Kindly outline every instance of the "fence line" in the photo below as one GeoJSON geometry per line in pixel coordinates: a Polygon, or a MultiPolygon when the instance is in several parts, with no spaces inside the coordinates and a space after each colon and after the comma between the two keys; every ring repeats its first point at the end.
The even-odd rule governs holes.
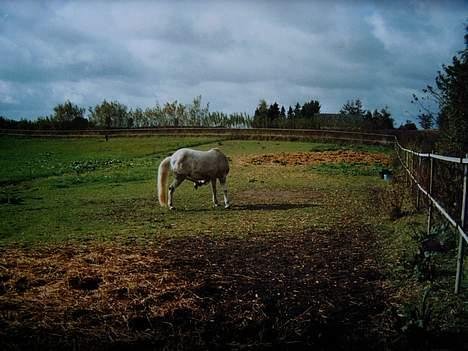
{"type": "Polygon", "coordinates": [[[165,135],[194,136],[207,136],[224,137],[234,139],[252,138],[253,139],[282,139],[315,140],[338,141],[392,145],[394,142],[394,136],[385,134],[358,132],[348,131],[300,129],[260,128],[191,128],[187,127],[179,128],[168,128],[160,127],[158,128],[111,129],[91,130],[26,130],[0,129],[0,135],[36,136],[37,137],[75,137],[124,136],[161,136],[165,135]]]}
{"type": "Polygon", "coordinates": [[[454,292],[458,294],[461,286],[463,275],[465,247],[468,242],[466,214],[467,210],[468,174],[468,157],[462,158],[451,157],[429,153],[419,153],[402,147],[395,138],[395,148],[400,162],[410,178],[417,187],[418,191],[417,196],[417,203],[419,207],[419,194],[420,192],[426,196],[429,201],[428,215],[427,232],[429,233],[431,229],[433,212],[431,207],[435,206],[442,216],[446,218],[451,225],[456,228],[459,234],[458,250],[457,255],[457,266],[454,292]],[[433,197],[433,187],[434,173],[433,160],[439,160],[450,163],[458,164],[463,166],[462,191],[462,200],[461,211],[459,220],[454,219],[442,205],[433,197]],[[422,178],[421,173],[421,169],[422,159],[430,159],[430,165],[428,190],[421,185],[417,178],[422,178]],[[414,156],[418,157],[418,165],[416,173],[415,168],[414,156]],[[406,156],[402,158],[400,154],[401,150],[406,156]]]}

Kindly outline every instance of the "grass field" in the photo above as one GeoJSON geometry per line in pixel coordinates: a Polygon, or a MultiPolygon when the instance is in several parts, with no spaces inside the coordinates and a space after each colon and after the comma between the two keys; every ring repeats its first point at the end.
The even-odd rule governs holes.
{"type": "MultiPolygon", "coordinates": [[[[423,217],[416,213],[396,222],[390,220],[381,197],[391,188],[377,175],[382,168],[392,166],[392,150],[384,147],[301,142],[234,140],[200,137],[158,137],[69,139],[0,137],[0,251],[0,327],[0,346],[12,347],[69,348],[73,345],[90,348],[115,348],[131,344],[148,348],[217,349],[299,349],[306,347],[324,348],[349,346],[381,349],[390,345],[404,345],[399,334],[404,328],[426,332],[431,329],[414,327],[425,316],[402,310],[403,302],[417,299],[424,288],[406,281],[405,264],[405,256],[418,249],[411,242],[395,234],[397,230],[404,231],[408,223],[421,221],[423,217]],[[227,180],[232,209],[212,208],[210,187],[205,186],[197,190],[187,181],[175,193],[176,212],[160,207],[156,199],[156,171],[160,161],[179,147],[192,147],[203,150],[218,146],[230,159],[231,171],[227,180]]],[[[438,305],[440,315],[448,308],[455,312],[444,320],[445,325],[457,323],[467,315],[463,301],[448,297],[438,305]]],[[[439,288],[442,293],[450,281],[445,277],[439,288]]]]}
{"type": "MultiPolygon", "coordinates": [[[[2,221],[0,225],[0,244],[17,243],[30,244],[68,240],[156,240],[162,236],[174,236],[203,234],[222,235],[230,234],[244,236],[250,233],[321,227],[326,228],[338,221],[346,221],[351,208],[355,211],[365,211],[362,205],[370,187],[381,183],[377,175],[379,165],[371,165],[373,169],[360,170],[358,165],[354,167],[356,172],[351,181],[347,176],[353,167],[348,164],[321,163],[315,166],[284,167],[279,164],[254,165],[241,161],[251,155],[283,152],[328,151],[341,150],[339,145],[291,142],[224,141],[211,138],[115,138],[106,143],[104,139],[26,139],[0,138],[2,153],[0,168],[1,198],[4,205],[0,207],[2,221]],[[232,160],[228,186],[233,205],[232,211],[211,208],[210,186],[206,186],[195,191],[187,181],[176,191],[175,200],[181,211],[171,212],[159,207],[156,198],[156,172],[159,161],[181,146],[195,146],[203,150],[219,146],[232,160]],[[334,177],[330,179],[327,166],[333,168],[334,177]],[[337,202],[341,202],[336,211],[329,211],[337,202]]],[[[371,152],[383,152],[382,148],[372,147],[371,152]]],[[[363,148],[356,146],[356,152],[363,148]]]]}

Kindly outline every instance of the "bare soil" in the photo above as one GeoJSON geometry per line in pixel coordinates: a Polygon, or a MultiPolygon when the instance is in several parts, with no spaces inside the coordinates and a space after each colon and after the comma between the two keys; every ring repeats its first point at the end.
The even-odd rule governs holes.
{"type": "Polygon", "coordinates": [[[279,165],[315,165],[325,163],[359,163],[389,165],[391,160],[390,156],[380,153],[371,153],[346,150],[339,150],[337,151],[309,152],[298,152],[266,154],[245,157],[241,159],[241,163],[260,165],[276,164],[279,165]]]}
{"type": "Polygon", "coordinates": [[[301,349],[313,347],[317,349],[381,349],[388,337],[382,318],[388,296],[384,279],[375,260],[374,233],[365,225],[355,224],[332,231],[315,231],[295,233],[265,233],[246,238],[227,237],[217,238],[206,236],[162,240],[148,247],[101,244],[76,246],[66,245],[27,249],[5,248],[0,252],[0,349],[123,349],[137,346],[144,349],[301,349]]]}

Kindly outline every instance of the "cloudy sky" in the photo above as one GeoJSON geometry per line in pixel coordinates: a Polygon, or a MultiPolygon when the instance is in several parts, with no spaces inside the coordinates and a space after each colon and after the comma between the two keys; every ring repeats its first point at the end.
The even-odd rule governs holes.
{"type": "Polygon", "coordinates": [[[211,111],[252,113],[261,98],[287,106],[315,99],[321,102],[323,112],[337,112],[346,100],[360,98],[367,109],[389,107],[398,123],[415,117],[417,110],[411,103],[411,94],[433,83],[437,70],[463,47],[464,24],[468,21],[468,1],[185,1],[19,1],[0,1],[0,115],[16,119],[49,115],[55,105],[68,99],[83,107],[95,105],[105,99],[118,101],[132,107],[146,107],[175,100],[190,104],[195,96],[202,95],[204,103],[209,102],[211,111]]]}

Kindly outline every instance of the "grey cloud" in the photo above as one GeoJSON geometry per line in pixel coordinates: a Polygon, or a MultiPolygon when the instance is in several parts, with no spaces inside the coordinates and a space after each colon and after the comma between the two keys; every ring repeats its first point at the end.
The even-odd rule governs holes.
{"type": "Polygon", "coordinates": [[[388,106],[398,118],[411,109],[411,92],[430,84],[441,64],[449,62],[452,54],[463,47],[463,26],[466,4],[461,1],[443,5],[422,1],[384,3],[332,1],[256,2],[218,2],[214,1],[184,2],[121,1],[85,2],[38,1],[4,2],[0,4],[0,113],[15,117],[32,117],[52,111],[54,105],[68,99],[85,106],[93,105],[103,99],[116,99],[132,107],[144,107],[169,100],[189,101],[200,93],[212,108],[227,112],[241,111],[252,112],[261,98],[289,105],[315,98],[320,100],[324,111],[336,112],[346,100],[360,97],[369,108],[388,106]]]}

